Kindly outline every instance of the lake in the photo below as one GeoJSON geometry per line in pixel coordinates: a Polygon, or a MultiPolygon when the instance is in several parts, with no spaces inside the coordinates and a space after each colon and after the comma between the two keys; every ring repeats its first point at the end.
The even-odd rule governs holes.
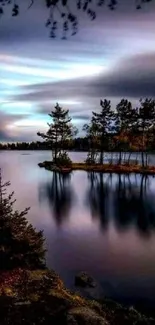
{"type": "MultiPolygon", "coordinates": [[[[74,276],[79,271],[86,271],[98,281],[98,287],[93,291],[87,289],[86,294],[98,297],[102,295],[132,304],[139,302],[146,304],[155,303],[155,180],[153,176],[144,177],[133,174],[129,176],[112,174],[92,174],[82,171],[75,171],[69,176],[63,177],[39,168],[37,164],[42,161],[51,159],[51,151],[0,151],[0,163],[3,179],[11,181],[10,191],[15,190],[16,206],[19,210],[30,206],[31,208],[27,218],[38,230],[43,229],[46,240],[48,266],[58,272],[68,287],[74,290],[74,276]]],[[[69,154],[74,161],[84,161],[86,153],[73,152],[69,154]]],[[[150,156],[150,161],[155,164],[155,156],[150,156]]]]}

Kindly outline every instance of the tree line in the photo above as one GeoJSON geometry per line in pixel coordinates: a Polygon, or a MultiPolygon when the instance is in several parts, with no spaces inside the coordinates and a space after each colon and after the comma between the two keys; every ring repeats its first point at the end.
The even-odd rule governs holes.
{"type": "Polygon", "coordinates": [[[122,164],[124,160],[130,163],[132,152],[141,152],[141,163],[143,167],[148,163],[147,151],[153,146],[154,139],[155,133],[155,100],[146,98],[147,99],[140,99],[139,107],[134,107],[130,101],[126,99],[122,99],[116,106],[115,110],[112,110],[110,100],[105,99],[104,101],[100,100],[101,111],[98,113],[92,111],[92,117],[90,123],[85,125],[84,127],[90,140],[90,146],[88,158],[88,161],[95,163],[99,160],[100,163],[103,164],[104,158],[104,154],[106,146],[113,151],[113,148],[119,148],[119,158],[118,163],[122,164]],[[129,151],[128,158],[122,154],[125,150],[129,151]],[[97,146],[99,146],[99,150],[98,150],[97,146]]]}
{"type": "Polygon", "coordinates": [[[85,137],[77,137],[78,132],[77,128],[73,125],[72,119],[70,115],[69,110],[65,110],[57,103],[53,110],[49,115],[52,121],[48,125],[48,129],[46,133],[38,132],[37,134],[44,140],[30,143],[23,142],[21,143],[0,144],[0,149],[31,150],[52,150],[53,161],[57,163],[64,161],[70,162],[67,152],[69,150],[83,150],[88,152],[87,163],[94,164],[98,163],[103,164],[105,161],[105,156],[106,152],[110,152],[110,158],[109,163],[114,163],[114,152],[118,152],[118,164],[131,164],[132,154],[135,152],[138,158],[138,153],[141,153],[141,164],[143,167],[148,165],[148,152],[155,150],[155,100],[150,98],[140,99],[138,107],[134,107],[130,101],[122,98],[113,110],[110,100],[105,99],[100,101],[100,112],[93,112],[89,122],[83,126],[83,131],[85,131],[85,137]]]}
{"type": "MultiPolygon", "coordinates": [[[[139,106],[134,108],[132,104],[128,99],[123,99],[117,104],[115,109],[112,110],[111,101],[106,99],[100,101],[100,112],[92,112],[92,116],[89,123],[88,123],[83,126],[83,130],[85,131],[88,142],[88,150],[87,163],[94,164],[104,164],[104,156],[107,149],[112,152],[118,148],[119,152],[119,156],[118,163],[121,164],[125,162],[129,164],[131,163],[132,152],[141,152],[141,164],[144,168],[148,163],[148,158],[147,154],[148,150],[153,144],[155,137],[155,100],[147,98],[145,99],[140,99],[139,106]],[[126,151],[129,151],[128,157],[122,153],[126,151]]],[[[48,115],[52,118],[52,123],[47,125],[50,127],[46,133],[42,133],[38,132],[37,134],[45,140],[52,149],[53,157],[53,162],[57,163],[59,162],[65,161],[69,163],[69,158],[66,151],[67,143],[71,143],[78,132],[77,128],[73,125],[72,120],[69,114],[69,110],[65,110],[57,103],[53,111],[48,115]]],[[[111,154],[111,163],[114,163],[112,158],[113,154],[111,154]]]]}

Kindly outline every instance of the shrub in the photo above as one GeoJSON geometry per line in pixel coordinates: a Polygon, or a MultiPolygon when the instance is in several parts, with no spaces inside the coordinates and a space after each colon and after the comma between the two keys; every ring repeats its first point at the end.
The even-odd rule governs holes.
{"type": "Polygon", "coordinates": [[[45,264],[44,261],[45,256],[43,232],[41,231],[37,232],[30,223],[29,224],[25,216],[26,216],[30,208],[25,209],[25,210],[20,212],[13,209],[14,204],[16,200],[13,200],[14,192],[7,196],[6,190],[10,183],[8,182],[2,185],[1,172],[0,170],[0,262],[0,269],[12,269],[18,267],[25,267],[34,269],[38,267],[44,267],[45,264]]]}
{"type": "Polygon", "coordinates": [[[70,167],[72,164],[72,162],[67,153],[68,152],[62,152],[64,153],[59,153],[59,156],[57,157],[56,162],[55,162],[57,166],[59,166],[70,167]]]}

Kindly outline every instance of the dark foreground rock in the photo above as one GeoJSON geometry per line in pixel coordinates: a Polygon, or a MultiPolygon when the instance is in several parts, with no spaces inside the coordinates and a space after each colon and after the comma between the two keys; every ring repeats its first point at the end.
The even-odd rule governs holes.
{"type": "Polygon", "coordinates": [[[115,303],[110,303],[105,300],[101,303],[93,300],[89,300],[85,299],[78,294],[71,292],[65,288],[63,282],[60,278],[54,271],[42,270],[33,271],[17,269],[12,272],[5,272],[1,273],[0,282],[0,325],[39,325],[43,324],[56,325],[58,324],[63,325],[125,325],[125,324],[130,325],[143,325],[141,324],[151,325],[155,324],[155,320],[142,315],[132,308],[128,309],[124,308],[120,305],[115,303]]]}

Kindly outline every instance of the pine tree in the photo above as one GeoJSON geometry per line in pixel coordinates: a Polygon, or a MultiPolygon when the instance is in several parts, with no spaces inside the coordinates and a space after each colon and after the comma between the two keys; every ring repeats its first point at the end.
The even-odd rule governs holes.
{"type": "Polygon", "coordinates": [[[26,216],[30,208],[27,208],[23,211],[20,212],[14,209],[14,204],[16,200],[12,198],[14,197],[14,192],[8,195],[7,193],[7,189],[10,185],[10,182],[2,183],[1,170],[0,171],[0,262],[0,269],[10,269],[18,267],[23,267],[35,269],[35,268],[44,267],[45,250],[44,247],[44,239],[42,231],[37,232],[30,223],[29,224],[25,216],[26,216]]]}
{"type": "Polygon", "coordinates": [[[64,149],[68,141],[70,141],[77,132],[76,128],[72,125],[71,121],[71,117],[69,115],[69,110],[65,110],[60,107],[58,103],[57,103],[54,109],[49,115],[52,119],[52,123],[48,123],[49,128],[46,134],[38,132],[37,135],[40,136],[48,142],[51,146],[52,150],[53,162],[57,164],[61,163],[63,164],[70,163],[70,160],[67,154],[64,149]]]}
{"type": "Polygon", "coordinates": [[[112,123],[113,118],[114,114],[111,109],[111,103],[110,101],[105,99],[104,101],[100,100],[100,105],[102,109],[100,113],[92,112],[93,116],[93,120],[95,124],[97,127],[98,136],[100,144],[100,164],[103,164],[103,160],[104,152],[109,134],[113,128],[112,123]]]}
{"type": "MultiPolygon", "coordinates": [[[[126,145],[128,141],[133,130],[133,126],[135,125],[137,119],[137,115],[136,111],[132,106],[131,102],[126,99],[121,99],[121,101],[117,104],[116,108],[115,121],[115,129],[117,134],[116,138],[119,143],[119,164],[123,163],[122,162],[122,151],[124,152],[126,149],[126,145]]],[[[130,161],[130,157],[129,155],[129,159],[130,161]]]]}
{"type": "Polygon", "coordinates": [[[83,129],[86,133],[87,138],[89,143],[89,147],[87,156],[86,163],[91,164],[95,164],[97,161],[98,151],[97,146],[98,148],[98,127],[95,122],[94,118],[92,116],[91,122],[89,124],[85,124],[83,127],[83,129]]]}
{"type": "Polygon", "coordinates": [[[142,137],[141,148],[141,154],[142,166],[144,167],[147,163],[147,155],[145,155],[146,147],[147,141],[146,143],[146,138],[149,133],[149,132],[151,129],[153,130],[155,123],[155,100],[146,98],[145,100],[141,99],[140,100],[140,107],[138,110],[138,115],[136,127],[142,137]]]}

